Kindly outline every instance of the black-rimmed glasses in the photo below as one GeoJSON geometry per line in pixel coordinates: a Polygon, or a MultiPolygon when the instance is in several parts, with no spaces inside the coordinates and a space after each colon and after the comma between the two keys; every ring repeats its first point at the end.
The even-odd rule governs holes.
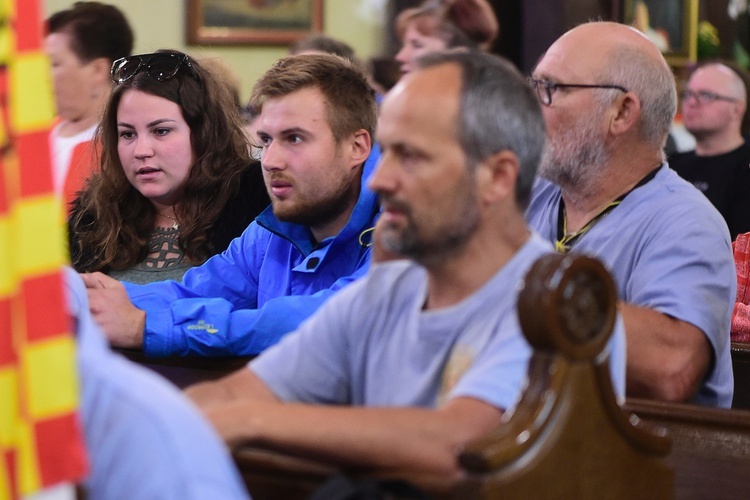
{"type": "Polygon", "coordinates": [[[687,89],[680,93],[681,101],[686,101],[691,98],[694,98],[698,104],[702,105],[711,103],[717,101],[734,102],[738,99],[722,95],[706,90],[694,91],[687,89]]]}
{"type": "Polygon", "coordinates": [[[619,85],[609,84],[573,84],[553,83],[547,80],[530,78],[529,82],[536,92],[541,103],[546,106],[550,106],[552,102],[552,96],[557,89],[572,88],[611,89],[615,89],[627,94],[628,90],[624,87],[619,85]]]}
{"type": "Polygon", "coordinates": [[[185,54],[160,53],[134,55],[121,58],[114,61],[111,70],[111,77],[112,81],[118,84],[125,82],[143,70],[152,78],[158,81],[163,81],[174,77],[182,66],[188,69],[193,78],[199,79],[196,71],[193,67],[189,56],[185,54]]]}

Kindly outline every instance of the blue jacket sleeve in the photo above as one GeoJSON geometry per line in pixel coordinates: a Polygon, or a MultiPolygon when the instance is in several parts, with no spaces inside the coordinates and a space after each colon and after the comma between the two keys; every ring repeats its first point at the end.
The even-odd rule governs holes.
{"type": "Polygon", "coordinates": [[[228,309],[257,308],[259,248],[263,247],[264,232],[253,223],[240,237],[233,240],[225,252],[214,256],[201,266],[188,270],[182,282],[170,281],[156,282],[144,285],[124,283],[132,303],[146,312],[146,323],[143,348],[147,355],[162,356],[187,353],[184,340],[175,335],[176,328],[180,323],[180,317],[172,312],[186,301],[202,305],[203,312],[193,313],[195,320],[184,326],[190,332],[206,330],[210,333],[212,324],[220,324],[228,309]]]}
{"type": "Polygon", "coordinates": [[[210,259],[203,265],[187,271],[182,283],[164,282],[141,285],[126,284],[131,299],[136,306],[146,311],[146,325],[143,348],[146,355],[159,356],[196,354],[205,356],[232,355],[253,355],[276,343],[285,334],[292,331],[335,292],[366,273],[371,253],[369,249],[363,252],[353,272],[307,295],[293,295],[271,298],[258,307],[258,274],[267,244],[268,233],[253,224],[243,236],[233,241],[227,251],[210,259]]]}

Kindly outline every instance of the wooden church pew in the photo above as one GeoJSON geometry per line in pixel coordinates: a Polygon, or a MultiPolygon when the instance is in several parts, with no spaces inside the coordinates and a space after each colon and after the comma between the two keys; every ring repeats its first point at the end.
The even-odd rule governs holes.
{"type": "Polygon", "coordinates": [[[156,358],[146,356],[141,349],[114,349],[128,359],[161,375],[181,389],[196,383],[220,378],[244,366],[251,360],[253,356],[241,357],[212,357],[190,356],[180,357],[176,356],[156,358]]]}
{"type": "Polygon", "coordinates": [[[675,497],[679,499],[717,499],[746,498],[750,489],[750,411],[707,408],[689,405],[629,399],[624,409],[637,415],[642,421],[666,429],[672,442],[672,449],[667,459],[675,473],[675,497]]]}
{"type": "MultiPolygon", "coordinates": [[[[625,415],[634,414],[640,419],[642,425],[652,426],[653,430],[664,429],[672,444],[666,460],[674,472],[674,494],[658,498],[697,499],[719,499],[744,498],[750,490],[750,411],[712,409],[694,406],[633,399],[629,399],[624,406],[625,415]]],[[[280,498],[304,498],[333,474],[341,473],[340,469],[324,464],[256,449],[243,448],[235,451],[235,457],[252,490],[261,494],[257,498],[274,498],[274,494],[281,493],[280,498]]],[[[433,493],[444,492],[460,487],[452,483],[429,483],[425,478],[421,482],[433,493]]],[[[482,473],[468,475],[464,483],[482,482],[482,473]]],[[[552,489],[545,489],[538,494],[552,496],[552,489]]],[[[550,485],[559,480],[557,476],[548,480],[550,485]]],[[[480,493],[472,498],[491,498],[480,493]]],[[[444,497],[461,498],[455,493],[444,497]]],[[[475,494],[478,485],[472,485],[475,494]]],[[[652,499],[658,496],[644,495],[652,499]]]]}
{"type": "MultiPolygon", "coordinates": [[[[469,446],[457,458],[466,472],[462,478],[454,480],[427,474],[419,475],[395,471],[392,476],[406,480],[437,498],[671,498],[674,492],[673,473],[667,461],[671,443],[661,430],[652,427],[619,408],[612,390],[607,362],[603,355],[615,318],[616,293],[610,277],[597,261],[584,257],[549,255],[537,262],[528,275],[518,303],[521,324],[534,352],[529,368],[528,384],[516,409],[505,414],[503,421],[494,432],[469,446]]],[[[253,499],[305,498],[331,476],[342,472],[357,477],[378,477],[367,471],[347,469],[261,448],[244,446],[233,451],[253,499]]]]}

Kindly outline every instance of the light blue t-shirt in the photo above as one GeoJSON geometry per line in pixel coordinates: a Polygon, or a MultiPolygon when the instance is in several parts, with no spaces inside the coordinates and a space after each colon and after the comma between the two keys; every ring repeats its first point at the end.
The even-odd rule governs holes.
{"type": "MultiPolygon", "coordinates": [[[[704,332],[713,350],[713,365],[704,384],[693,399],[694,403],[711,406],[730,407],[733,393],[733,377],[730,353],[730,321],[736,293],[736,275],[728,229],[722,216],[700,192],[664,164],[653,179],[629,193],[622,202],[594,225],[574,243],[571,251],[587,254],[601,259],[613,275],[621,299],[628,303],[653,309],[696,326],[704,332]]],[[[526,214],[527,222],[545,239],[553,243],[557,238],[558,209],[561,195],[559,186],[539,178],[534,187],[530,204],[526,214]]]]}
{"type": "MultiPolygon", "coordinates": [[[[414,263],[404,260],[373,265],[367,276],[336,295],[296,331],[248,365],[281,400],[314,403],[399,407],[408,406],[435,407],[447,399],[458,397],[473,397],[501,409],[509,409],[515,405],[526,376],[531,350],[521,331],[517,311],[517,296],[520,282],[533,263],[541,256],[551,251],[551,246],[535,234],[500,271],[475,293],[451,307],[435,310],[422,310],[427,293],[427,275],[425,269],[414,263]]],[[[617,394],[624,395],[625,347],[622,325],[619,321],[610,345],[612,357],[610,361],[617,394]]]]}
{"type": "Polygon", "coordinates": [[[228,451],[212,427],[201,416],[192,403],[164,379],[131,363],[110,351],[101,332],[90,316],[85,287],[79,276],[71,269],[66,276],[69,309],[77,323],[77,351],[79,375],[82,389],[80,412],[90,464],[89,474],[84,484],[89,499],[153,499],[200,500],[212,498],[231,499],[247,499],[248,495],[228,451]]]}

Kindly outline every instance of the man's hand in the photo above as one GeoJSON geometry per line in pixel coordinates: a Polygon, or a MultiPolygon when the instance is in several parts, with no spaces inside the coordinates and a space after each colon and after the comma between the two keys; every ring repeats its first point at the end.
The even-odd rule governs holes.
{"type": "Polygon", "coordinates": [[[129,348],[141,348],[143,343],[143,333],[145,326],[145,312],[133,306],[122,283],[101,273],[97,272],[80,274],[87,288],[91,314],[102,329],[113,346],[129,348]]]}

